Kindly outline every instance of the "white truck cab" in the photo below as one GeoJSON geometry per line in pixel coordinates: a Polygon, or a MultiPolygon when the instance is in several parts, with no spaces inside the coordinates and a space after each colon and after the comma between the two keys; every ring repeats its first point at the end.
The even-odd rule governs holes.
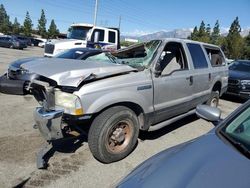
{"type": "Polygon", "coordinates": [[[45,45],[45,49],[44,56],[52,57],[68,49],[76,48],[81,47],[86,48],[84,47],[95,48],[100,48],[111,51],[116,50],[120,48],[120,34],[119,29],[115,28],[98,27],[91,24],[81,23],[77,23],[79,24],[72,24],[67,35],[67,39],[55,40],[49,40],[45,45]]]}

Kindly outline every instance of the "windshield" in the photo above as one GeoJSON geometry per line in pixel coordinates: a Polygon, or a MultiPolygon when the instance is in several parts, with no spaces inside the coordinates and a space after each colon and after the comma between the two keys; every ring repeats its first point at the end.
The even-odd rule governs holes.
{"type": "Polygon", "coordinates": [[[241,148],[241,151],[243,151],[250,157],[250,114],[250,107],[249,107],[246,109],[241,113],[230,123],[226,126],[221,129],[221,133],[229,139],[234,146],[236,146],[236,148],[241,148]]]}
{"type": "Polygon", "coordinates": [[[114,63],[119,64],[125,64],[130,66],[134,68],[143,69],[149,66],[150,63],[153,58],[155,53],[159,46],[160,42],[159,40],[156,40],[145,43],[137,44],[137,45],[120,50],[112,53],[108,52],[103,53],[89,57],[85,60],[98,61],[102,61],[114,63]]]}
{"type": "Polygon", "coordinates": [[[230,65],[229,68],[231,70],[241,71],[246,72],[250,72],[250,61],[236,61],[230,65]]]}
{"type": "Polygon", "coordinates": [[[126,49],[120,50],[116,52],[112,53],[112,55],[116,57],[116,62],[120,64],[126,64],[132,67],[137,68],[142,68],[140,67],[146,68],[149,66],[155,54],[155,53],[159,46],[161,41],[159,40],[154,40],[152,41],[135,45],[133,46],[135,47],[129,47],[126,49]]]}
{"type": "Polygon", "coordinates": [[[75,39],[86,40],[87,34],[90,29],[91,29],[90,27],[78,26],[73,26],[75,27],[71,27],[69,32],[67,36],[68,39],[75,39]]]}

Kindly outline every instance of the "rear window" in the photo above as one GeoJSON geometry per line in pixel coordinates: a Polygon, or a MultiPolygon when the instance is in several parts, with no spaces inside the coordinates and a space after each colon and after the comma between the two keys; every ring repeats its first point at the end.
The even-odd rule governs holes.
{"type": "Polygon", "coordinates": [[[208,66],[206,58],[200,45],[199,44],[187,43],[187,45],[191,55],[193,63],[195,69],[200,69],[207,68],[208,66]]]}
{"type": "Polygon", "coordinates": [[[225,61],[225,60],[220,50],[220,49],[213,48],[206,46],[204,46],[206,50],[209,61],[210,59],[211,66],[216,67],[220,66],[224,66],[226,64],[225,61]]]}

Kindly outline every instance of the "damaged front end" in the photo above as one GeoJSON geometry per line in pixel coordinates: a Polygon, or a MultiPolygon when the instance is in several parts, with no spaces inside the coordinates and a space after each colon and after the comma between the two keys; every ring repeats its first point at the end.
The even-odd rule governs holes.
{"type": "Polygon", "coordinates": [[[80,100],[75,94],[69,93],[64,92],[57,88],[57,84],[55,81],[36,74],[22,73],[18,71],[8,71],[8,73],[0,77],[0,92],[2,93],[16,95],[33,95],[38,102],[41,106],[36,108],[34,112],[34,117],[35,123],[34,128],[38,129],[43,138],[47,141],[47,144],[41,148],[37,155],[37,165],[38,169],[47,167],[47,163],[46,156],[52,148],[52,142],[58,140],[68,137],[72,131],[68,124],[65,122],[63,117],[65,112],[72,115],[81,115],[83,112],[81,108],[80,100]]]}

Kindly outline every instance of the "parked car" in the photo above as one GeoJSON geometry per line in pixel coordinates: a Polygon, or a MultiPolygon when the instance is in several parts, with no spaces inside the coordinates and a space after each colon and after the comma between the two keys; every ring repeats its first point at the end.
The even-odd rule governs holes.
{"type": "Polygon", "coordinates": [[[32,38],[31,39],[32,45],[34,46],[38,46],[39,43],[42,42],[44,41],[42,40],[46,41],[46,39],[32,38]]]}
{"type": "Polygon", "coordinates": [[[126,49],[122,49],[113,54],[108,52],[89,57],[84,63],[77,60],[49,58],[30,62],[23,64],[16,70],[24,75],[30,75],[28,80],[17,80],[8,75],[4,75],[0,84],[0,92],[12,94],[33,94],[42,106],[35,110],[35,122],[41,133],[47,141],[62,139],[73,130],[80,133],[81,126],[76,129],[70,122],[80,122],[88,120],[92,121],[88,135],[88,141],[91,152],[100,162],[109,163],[123,159],[134,149],[138,138],[139,130],[150,131],[156,130],[168,125],[174,121],[178,120],[195,112],[195,108],[198,104],[207,103],[214,106],[218,105],[220,95],[226,91],[227,87],[228,70],[224,55],[220,48],[214,45],[179,39],[165,39],[161,40],[155,40],[133,46],[126,49]]]}
{"type": "MultiPolygon", "coordinates": [[[[24,72],[20,71],[22,65],[23,65],[26,63],[32,62],[33,64],[41,62],[46,62],[48,57],[33,57],[29,58],[25,58],[17,60],[11,63],[8,69],[8,76],[12,78],[12,79],[16,79],[23,80],[27,79],[27,75],[23,75],[23,73],[24,72]]],[[[92,56],[102,53],[103,51],[99,49],[85,48],[73,48],[75,49],[70,49],[63,52],[52,58],[74,59],[79,60],[84,60],[92,56]]],[[[84,61],[80,61],[83,63],[84,63],[84,61]]]]}
{"type": "Polygon", "coordinates": [[[197,112],[198,116],[206,120],[218,123],[218,121],[222,121],[219,125],[203,136],[163,151],[148,159],[137,167],[126,177],[119,183],[117,187],[122,188],[140,187],[141,188],[151,188],[155,187],[159,188],[163,187],[176,188],[190,187],[193,188],[208,187],[247,188],[250,184],[250,100],[235,111],[223,121],[220,120],[220,110],[215,108],[202,105],[197,107],[197,112]]]}
{"type": "Polygon", "coordinates": [[[26,43],[14,37],[8,36],[0,36],[0,46],[2,47],[13,48],[18,49],[22,49],[27,47],[26,43]]]}
{"type": "Polygon", "coordinates": [[[23,42],[26,43],[26,46],[32,46],[32,43],[31,38],[24,36],[18,35],[14,35],[11,37],[18,39],[23,42]]]}
{"type": "Polygon", "coordinates": [[[42,48],[44,48],[44,47],[46,43],[46,41],[42,41],[38,43],[38,46],[42,48]]]}
{"type": "Polygon", "coordinates": [[[229,65],[229,70],[228,89],[226,93],[230,95],[232,95],[240,97],[244,99],[249,99],[250,97],[250,60],[238,60],[229,65]]]}

